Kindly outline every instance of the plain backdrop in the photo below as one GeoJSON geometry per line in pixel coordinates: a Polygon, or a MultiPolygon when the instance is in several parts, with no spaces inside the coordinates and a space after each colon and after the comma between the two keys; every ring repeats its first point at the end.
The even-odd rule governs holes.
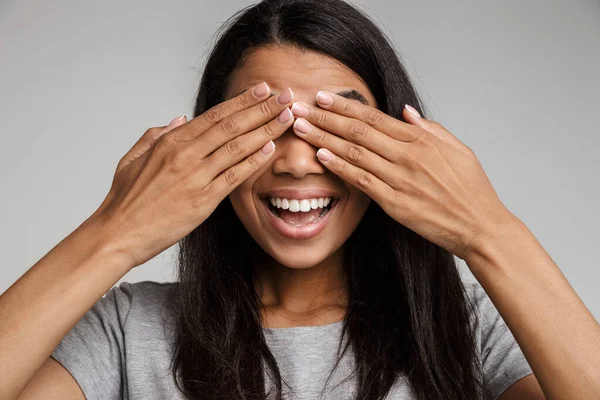
{"type": "MultiPolygon", "coordinates": [[[[107,194],[119,159],[149,127],[164,125],[182,113],[190,117],[202,67],[214,33],[224,20],[251,2],[230,0],[210,1],[105,0],[100,2],[71,0],[0,0],[0,246],[0,293],[94,212],[107,194]]],[[[425,102],[431,119],[436,119],[474,150],[504,204],[527,225],[558,265],[595,317],[600,320],[599,215],[600,132],[598,114],[600,107],[600,2],[596,0],[426,1],[374,0],[355,2],[383,28],[406,63],[425,102]]],[[[175,246],[124,276],[123,281],[174,280],[175,246]]]]}

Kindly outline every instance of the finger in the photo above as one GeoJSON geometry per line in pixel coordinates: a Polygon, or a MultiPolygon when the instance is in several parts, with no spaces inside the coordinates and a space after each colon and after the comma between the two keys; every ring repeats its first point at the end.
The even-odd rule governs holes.
{"type": "Polygon", "coordinates": [[[205,160],[211,171],[209,176],[215,176],[239,162],[250,154],[256,151],[270,141],[272,141],[279,137],[289,129],[293,122],[293,116],[289,108],[285,108],[277,118],[262,126],[248,133],[233,139],[226,143],[205,160]]]}
{"type": "Polygon", "coordinates": [[[149,150],[161,136],[184,124],[187,120],[185,114],[172,120],[167,126],[151,128],[147,130],[127,153],[122,157],[117,167],[116,173],[124,168],[133,161],[149,150]]]}
{"type": "Polygon", "coordinates": [[[322,109],[328,110],[336,114],[360,120],[381,132],[397,140],[404,142],[411,142],[420,137],[420,132],[412,126],[389,115],[375,108],[327,91],[319,91],[316,97],[317,105],[322,109]]]}
{"type": "MultiPolygon", "coordinates": [[[[247,157],[237,164],[224,171],[213,180],[205,189],[204,193],[212,193],[220,202],[234,190],[234,189],[267,163],[274,153],[275,145],[273,141],[269,141],[259,150],[247,157]]],[[[198,201],[204,201],[201,197],[198,201]]]]}
{"type": "MultiPolygon", "coordinates": [[[[190,146],[194,148],[193,153],[203,158],[211,154],[225,144],[233,139],[262,126],[282,113],[293,100],[293,93],[289,87],[276,97],[273,97],[254,106],[243,110],[229,116],[216,125],[212,127],[203,134],[190,142],[190,146]]],[[[275,134],[278,130],[266,131],[266,133],[275,134]]]]}
{"type": "Polygon", "coordinates": [[[256,105],[270,97],[270,88],[264,81],[250,90],[245,91],[239,95],[216,105],[207,110],[200,115],[192,119],[185,128],[172,135],[175,141],[185,142],[193,139],[221,121],[225,118],[240,111],[256,105]]]}
{"type": "Polygon", "coordinates": [[[387,199],[391,199],[395,194],[394,189],[368,171],[353,165],[324,148],[321,148],[317,153],[317,157],[324,166],[341,178],[366,194],[376,202],[383,206],[387,199]]]}
{"type": "Polygon", "coordinates": [[[409,105],[405,105],[403,111],[403,115],[406,121],[427,131],[452,147],[468,155],[472,155],[473,154],[472,150],[447,130],[439,123],[423,118],[417,110],[409,105]]]}
{"type": "Polygon", "coordinates": [[[397,145],[402,143],[381,132],[362,121],[357,119],[348,117],[300,102],[297,102],[292,105],[292,111],[296,117],[303,117],[321,130],[315,133],[322,135],[323,130],[343,138],[351,142],[356,143],[378,154],[388,160],[393,162],[397,157],[397,145]]]}
{"type": "MultiPolygon", "coordinates": [[[[293,125],[294,133],[312,145],[318,148],[325,148],[331,151],[350,163],[367,171],[372,173],[377,177],[392,187],[397,187],[395,170],[399,169],[394,164],[365,147],[348,141],[312,125],[307,121],[302,118],[297,118],[293,125]]],[[[395,153],[399,153],[398,149],[395,153]]]]}

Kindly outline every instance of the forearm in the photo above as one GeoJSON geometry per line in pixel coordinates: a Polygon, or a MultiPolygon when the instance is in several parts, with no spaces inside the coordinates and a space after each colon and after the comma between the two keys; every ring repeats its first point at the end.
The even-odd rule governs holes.
{"type": "Polygon", "coordinates": [[[108,233],[97,220],[88,220],[65,238],[31,268],[4,293],[0,297],[0,390],[0,399],[15,399],[60,341],[76,323],[130,268],[112,247],[108,233]]]}
{"type": "Polygon", "coordinates": [[[511,213],[490,235],[480,237],[465,261],[499,311],[525,355],[547,399],[595,399],[600,393],[600,326],[572,288],[560,270],[527,227],[511,213]]]}

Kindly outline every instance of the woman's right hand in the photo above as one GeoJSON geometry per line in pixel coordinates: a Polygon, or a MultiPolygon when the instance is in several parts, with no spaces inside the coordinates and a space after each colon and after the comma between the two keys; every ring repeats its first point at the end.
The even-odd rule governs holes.
{"type": "Polygon", "coordinates": [[[272,141],[284,133],[292,124],[294,119],[288,107],[293,99],[293,94],[289,88],[276,97],[270,97],[270,90],[266,83],[261,83],[254,88],[215,106],[188,122],[184,116],[174,120],[166,127],[149,128],[128,153],[123,156],[117,167],[111,188],[106,198],[90,219],[100,220],[113,250],[125,255],[132,268],[149,260],[174,244],[207,219],[217,206],[231,191],[265,164],[273,154],[274,145],[272,141]]]}

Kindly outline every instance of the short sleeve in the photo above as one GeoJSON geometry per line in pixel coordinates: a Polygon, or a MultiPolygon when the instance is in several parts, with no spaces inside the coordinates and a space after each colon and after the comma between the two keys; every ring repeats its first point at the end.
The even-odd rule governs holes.
{"type": "Polygon", "coordinates": [[[68,370],[80,387],[88,400],[101,399],[120,399],[126,397],[123,367],[125,358],[124,337],[124,328],[132,301],[131,288],[128,283],[123,283],[118,287],[114,287],[109,291],[86,313],[66,335],[50,356],[68,370]]]}
{"type": "Polygon", "coordinates": [[[474,299],[479,312],[479,329],[481,358],[486,388],[486,398],[495,400],[510,386],[517,381],[532,373],[531,369],[517,342],[493,303],[479,283],[475,282],[473,288],[474,299]]]}

